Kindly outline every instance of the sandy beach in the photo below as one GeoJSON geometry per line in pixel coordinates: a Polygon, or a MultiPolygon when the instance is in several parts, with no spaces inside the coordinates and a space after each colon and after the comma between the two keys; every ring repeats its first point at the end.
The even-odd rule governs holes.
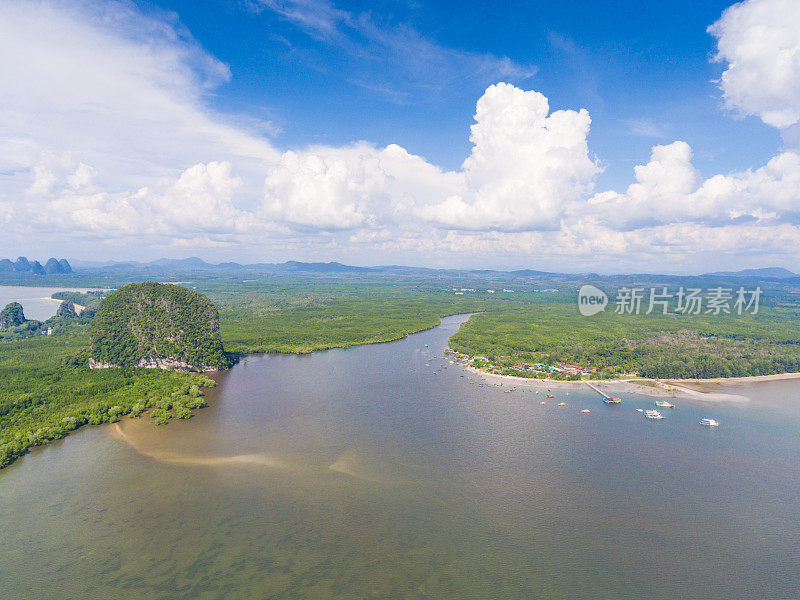
{"type": "MultiPolygon", "coordinates": [[[[50,301],[60,304],[64,301],[54,298],[50,297],[43,297],[38,299],[44,301],[50,301]]],[[[75,309],[78,314],[80,314],[85,310],[85,306],[74,304],[75,309]]]]}
{"type": "MultiPolygon", "coordinates": [[[[709,386],[736,384],[740,385],[786,379],[800,378],[800,372],[766,376],[710,379],[702,380],[660,380],[637,378],[610,380],[591,380],[590,383],[609,395],[621,395],[634,393],[663,398],[671,398],[704,402],[745,402],[750,399],[745,395],[710,390],[709,386]]],[[[589,389],[585,381],[568,381],[548,379],[535,379],[486,373],[470,366],[463,366],[466,370],[488,381],[533,389],[572,390],[579,388],[589,389]]]]}
{"type": "Polygon", "coordinates": [[[682,385],[687,385],[694,384],[698,385],[709,384],[745,384],[761,382],[784,380],[800,378],[800,373],[786,373],[769,375],[725,378],[693,379],[674,379],[664,380],[665,383],[676,383],[682,385]]]}

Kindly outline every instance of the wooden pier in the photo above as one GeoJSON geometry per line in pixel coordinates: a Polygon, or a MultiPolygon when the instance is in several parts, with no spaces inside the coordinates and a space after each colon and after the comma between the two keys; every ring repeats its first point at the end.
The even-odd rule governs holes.
{"type": "Polygon", "coordinates": [[[599,389],[599,388],[592,384],[587,381],[584,381],[585,384],[592,389],[607,399],[611,397],[609,396],[599,389]]]}
{"type": "Polygon", "coordinates": [[[587,381],[583,381],[586,385],[598,393],[603,397],[606,404],[619,404],[622,400],[619,398],[610,396],[605,393],[597,387],[587,381]]]}

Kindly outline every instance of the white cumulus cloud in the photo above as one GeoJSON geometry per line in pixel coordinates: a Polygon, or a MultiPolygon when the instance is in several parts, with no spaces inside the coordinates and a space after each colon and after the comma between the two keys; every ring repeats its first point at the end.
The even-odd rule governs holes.
{"type": "MultiPolygon", "coordinates": [[[[35,235],[52,241],[54,251],[66,246],[94,253],[97,241],[119,244],[127,258],[142,248],[240,248],[241,256],[270,251],[270,258],[349,259],[359,262],[415,262],[432,257],[445,263],[481,256],[508,263],[532,254],[559,269],[558,260],[589,268],[598,259],[687,267],[700,252],[781,256],[800,243],[800,153],[788,150],[749,170],[705,176],[694,166],[691,146],[682,141],[657,146],[635,168],[628,188],[592,193],[601,166],[588,147],[591,120],[587,110],[552,110],[544,94],[503,82],[489,86],[478,100],[469,136],[473,148],[458,170],[446,170],[393,143],[381,148],[368,142],[278,150],[270,141],[207,106],[208,91],[224,86],[231,76],[227,66],[201,48],[171,15],[145,14],[128,2],[0,0],[0,192],[1,254],[13,254],[35,235]]],[[[729,8],[710,29],[718,42],[718,59],[726,64],[721,84],[727,107],[758,117],[786,133],[800,128],[800,3],[779,0],[749,0],[729,8]]],[[[352,35],[386,37],[377,47],[392,56],[395,40],[416,39],[414,32],[380,28],[324,3],[265,3],[294,10],[284,16],[346,47],[352,35]]],[[[433,46],[424,63],[457,75],[460,65],[488,59],[492,73],[503,73],[494,59],[461,53],[448,63],[449,50],[433,46]]]]}
{"type": "Polygon", "coordinates": [[[601,168],[589,156],[587,138],[591,121],[587,111],[560,110],[550,113],[548,99],[541,93],[523,90],[507,83],[499,83],[489,87],[477,103],[475,122],[471,128],[472,153],[463,163],[463,188],[443,201],[429,203],[418,210],[422,218],[446,227],[481,230],[494,229],[517,230],[558,227],[561,216],[569,203],[578,199],[591,189],[594,178],[601,168]]]}
{"type": "Polygon", "coordinates": [[[800,121],[800,3],[796,0],[748,0],[729,7],[708,30],[717,40],[717,59],[728,64],[721,78],[720,85],[728,107],[750,115],[756,115],[769,125],[783,129],[800,121]]]}
{"type": "Polygon", "coordinates": [[[800,155],[790,151],[780,154],[758,169],[725,175],[719,174],[703,181],[691,162],[692,154],[688,144],[679,141],[669,145],[653,147],[650,162],[635,167],[636,183],[631,184],[625,193],[610,191],[598,193],[589,199],[589,211],[583,211],[609,227],[625,230],[639,229],[657,225],[692,222],[713,227],[733,226],[746,222],[754,222],[767,226],[779,223],[798,223],[800,214],[800,155]]]}
{"type": "Polygon", "coordinates": [[[459,171],[446,172],[394,144],[380,150],[365,143],[348,148],[314,148],[304,152],[286,152],[279,165],[270,170],[266,183],[267,213],[289,223],[326,229],[343,229],[391,221],[406,225],[412,219],[444,228],[472,230],[520,230],[559,227],[559,221],[569,206],[589,190],[600,168],[589,156],[587,140],[590,122],[587,111],[558,110],[550,113],[548,99],[539,92],[523,90],[507,83],[499,83],[489,87],[478,101],[470,138],[474,148],[459,171]]]}

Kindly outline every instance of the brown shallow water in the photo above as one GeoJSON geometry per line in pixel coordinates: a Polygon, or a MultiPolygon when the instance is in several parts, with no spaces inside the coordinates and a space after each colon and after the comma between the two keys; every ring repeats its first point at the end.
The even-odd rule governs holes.
{"type": "Polygon", "coordinates": [[[749,403],[732,405],[681,404],[661,422],[647,422],[633,409],[652,407],[653,397],[625,396],[622,406],[608,407],[591,391],[560,391],[542,407],[542,394],[482,383],[479,378],[447,364],[440,351],[465,317],[452,317],[440,327],[397,342],[301,356],[252,356],[219,379],[219,387],[207,395],[211,406],[190,420],[158,429],[144,419],[81,430],[52,446],[36,450],[0,474],[0,598],[537,598],[736,599],[800,597],[800,435],[800,384],[788,380],[748,388],[749,403]],[[705,415],[721,420],[721,428],[707,431],[696,423],[705,415]]]}

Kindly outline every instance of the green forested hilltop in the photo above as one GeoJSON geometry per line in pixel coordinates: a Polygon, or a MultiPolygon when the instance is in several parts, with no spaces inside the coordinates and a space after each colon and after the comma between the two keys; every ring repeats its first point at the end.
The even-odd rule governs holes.
{"type": "Polygon", "coordinates": [[[584,367],[594,367],[607,376],[635,372],[647,377],[666,378],[703,378],[760,375],[800,371],[800,314],[796,308],[776,307],[762,308],[758,315],[623,315],[607,312],[588,317],[581,317],[572,303],[523,307],[473,316],[450,341],[452,349],[474,356],[485,356],[489,363],[510,374],[533,375],[526,367],[542,363],[549,365],[568,363],[584,367]]]}
{"type": "Polygon", "coordinates": [[[9,329],[23,324],[25,321],[24,313],[22,305],[16,302],[10,303],[0,311],[0,329],[9,329]]]}
{"type": "Polygon", "coordinates": [[[228,367],[228,361],[223,350],[219,332],[219,314],[213,303],[201,294],[177,285],[147,282],[139,284],[130,284],[114,292],[102,301],[90,325],[91,346],[90,353],[94,361],[120,366],[134,366],[144,361],[160,358],[168,359],[187,364],[198,370],[228,367]]]}

